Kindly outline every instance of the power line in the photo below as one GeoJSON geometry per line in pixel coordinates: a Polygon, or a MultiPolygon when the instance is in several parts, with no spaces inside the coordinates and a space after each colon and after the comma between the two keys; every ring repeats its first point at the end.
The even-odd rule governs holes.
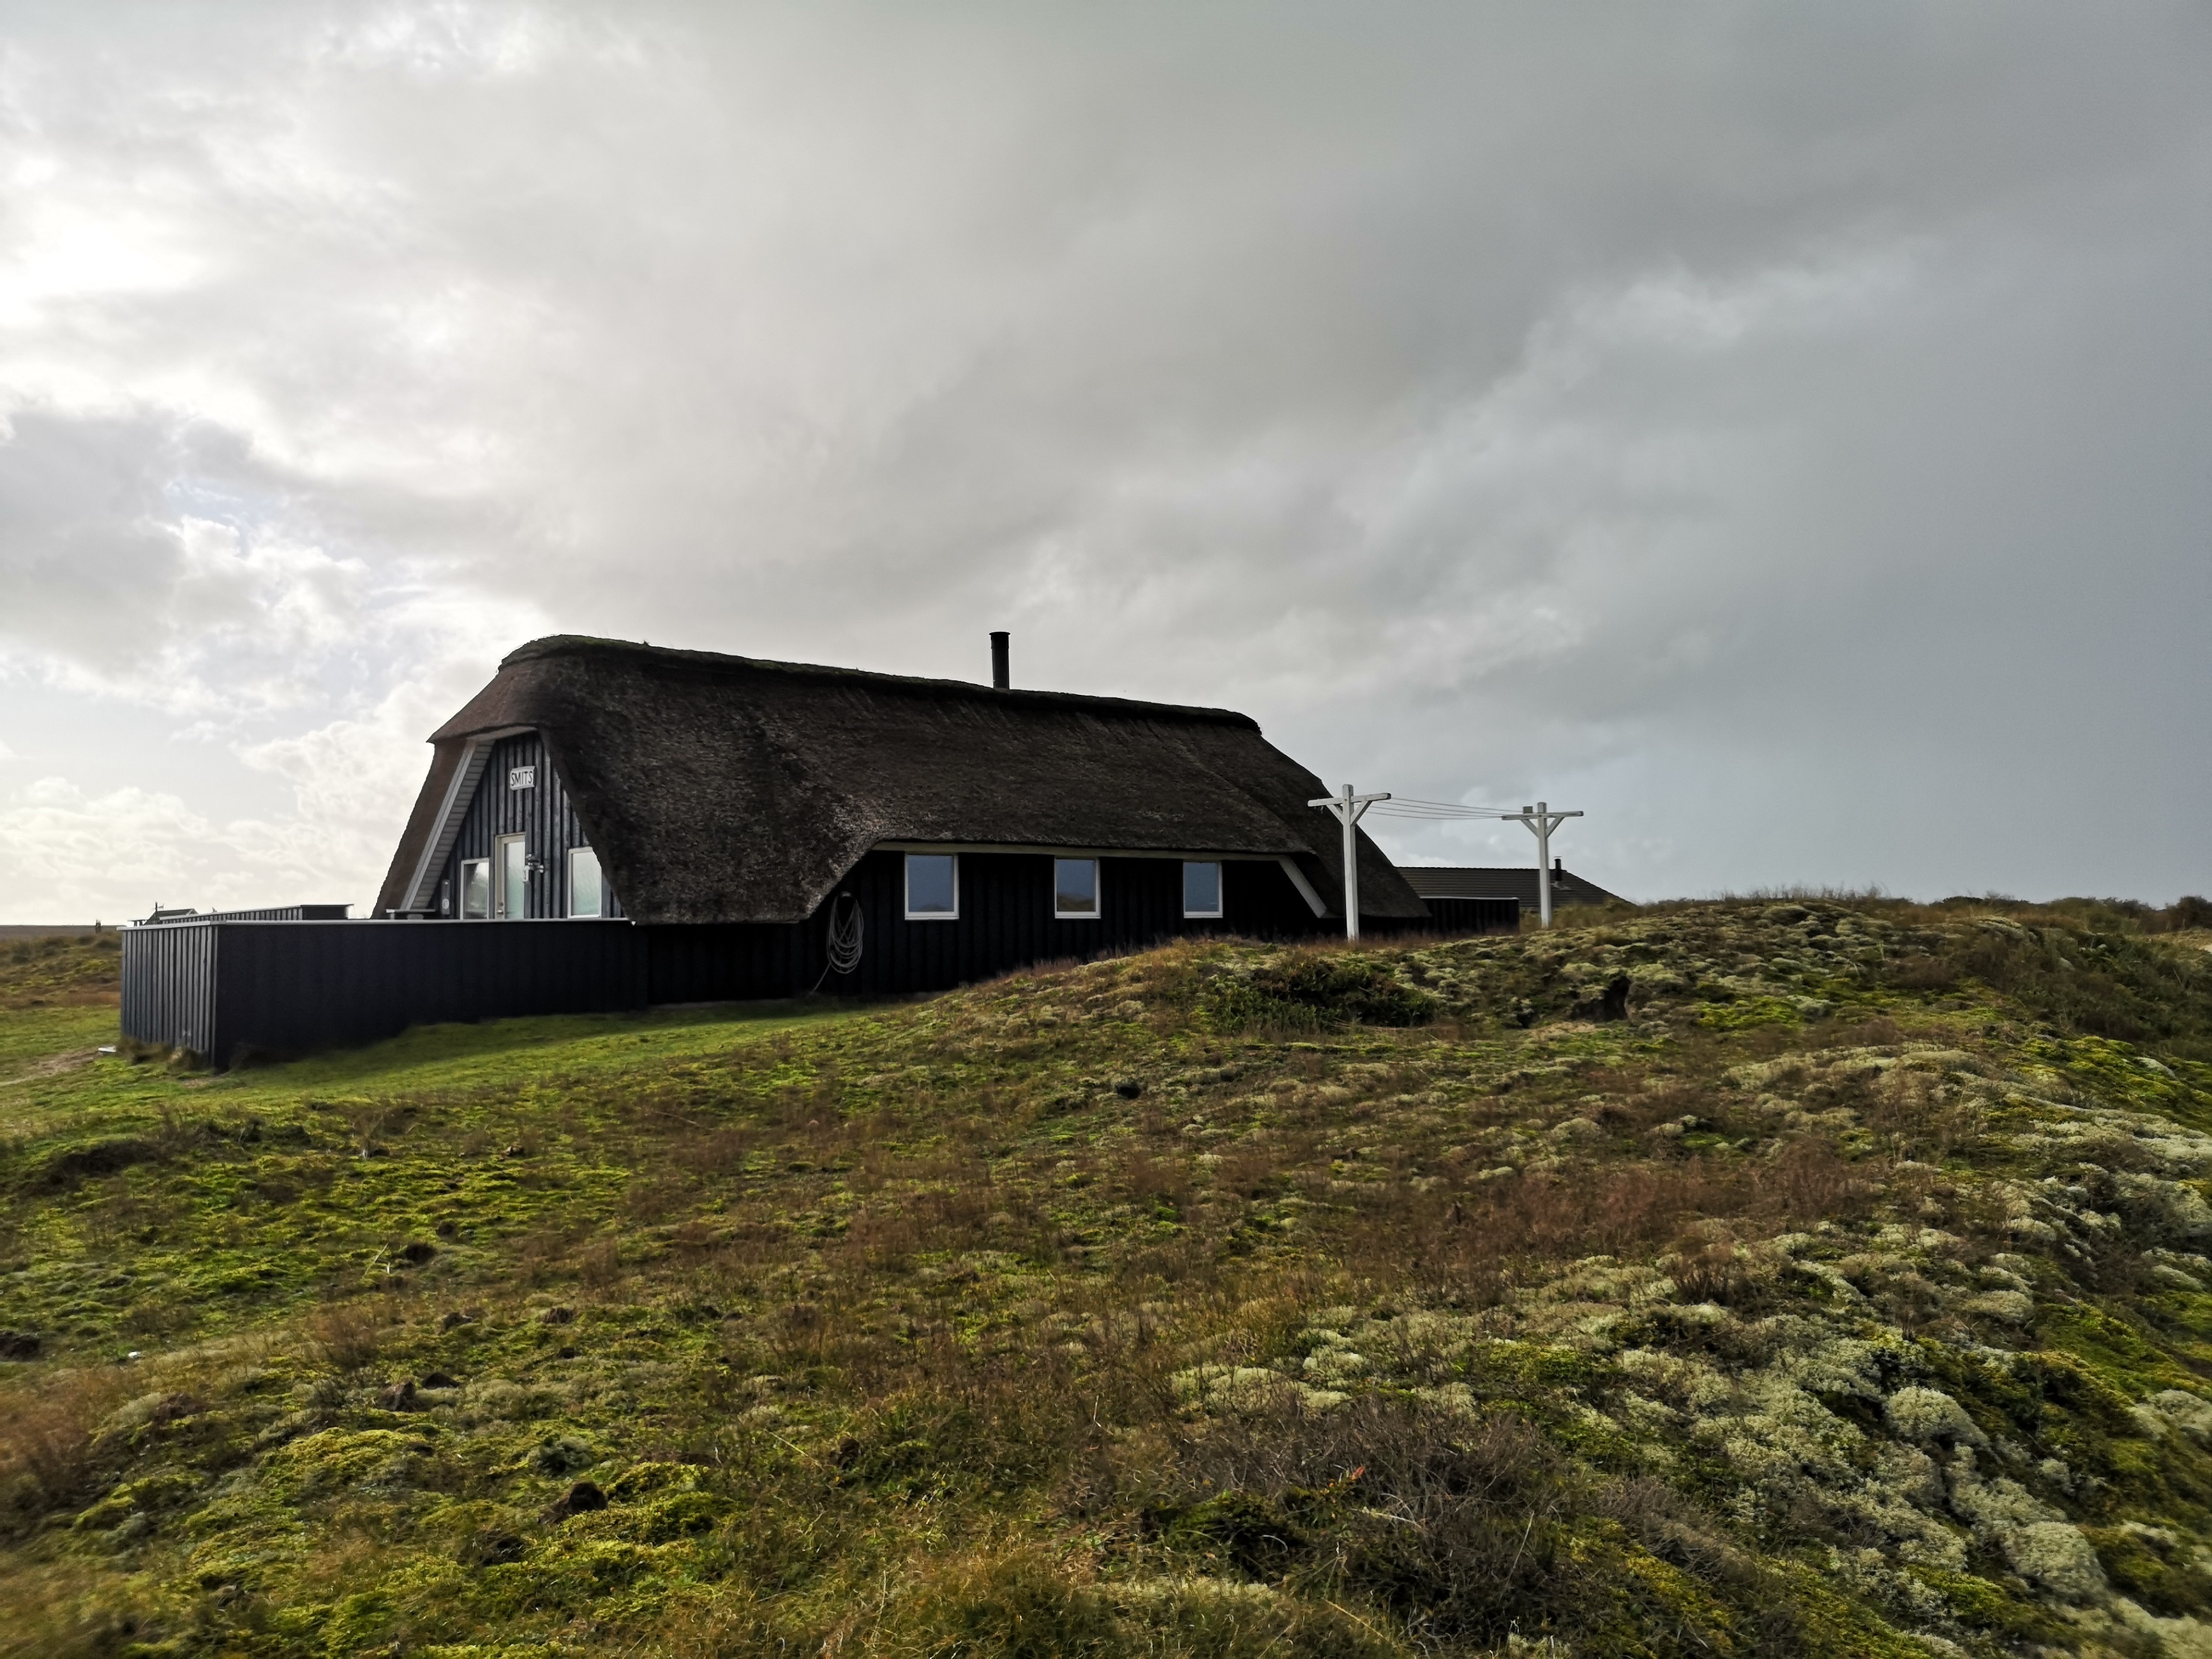
{"type": "Polygon", "coordinates": [[[1522,822],[1537,837],[1539,854],[1539,907],[1541,925],[1547,927],[1553,923],[1552,866],[1549,850],[1550,836],[1568,819],[1585,816],[1581,811],[1553,811],[1545,801],[1517,811],[1394,796],[1387,792],[1358,795],[1351,784],[1345,784],[1339,794],[1310,800],[1309,806],[1328,810],[1342,826],[1347,938],[1359,937],[1357,879],[1357,825],[1366,814],[1409,820],[1432,822],[1486,820],[1522,822]]]}
{"type": "Polygon", "coordinates": [[[1387,805],[1379,805],[1371,809],[1379,816],[1437,820],[1469,819],[1504,819],[1517,816],[1506,809],[1469,805],[1455,803],[1426,801],[1400,797],[1390,797],[1387,805]]]}

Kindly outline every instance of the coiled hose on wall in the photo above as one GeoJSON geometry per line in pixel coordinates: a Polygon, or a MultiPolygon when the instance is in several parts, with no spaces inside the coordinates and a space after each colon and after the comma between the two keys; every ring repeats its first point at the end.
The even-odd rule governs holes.
{"type": "Polygon", "coordinates": [[[864,942],[864,919],[860,902],[849,892],[840,892],[833,902],[829,913],[826,947],[827,966],[814,988],[817,992],[831,972],[845,976],[855,971],[862,958],[864,942]]]}

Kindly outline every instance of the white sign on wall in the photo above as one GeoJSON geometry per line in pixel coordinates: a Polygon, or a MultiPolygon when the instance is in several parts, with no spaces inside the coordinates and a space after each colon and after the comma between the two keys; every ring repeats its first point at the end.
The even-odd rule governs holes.
{"type": "Polygon", "coordinates": [[[532,764],[511,768],[508,774],[508,787],[512,790],[534,788],[536,767],[532,764]]]}

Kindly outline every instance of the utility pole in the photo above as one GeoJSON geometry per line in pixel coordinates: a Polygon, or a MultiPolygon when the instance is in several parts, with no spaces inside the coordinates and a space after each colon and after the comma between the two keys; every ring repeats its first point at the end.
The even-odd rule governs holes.
{"type": "Polygon", "coordinates": [[[1553,812],[1546,802],[1540,801],[1534,808],[1524,805],[1519,813],[1504,815],[1523,823],[1536,836],[1539,848],[1539,875],[1540,915],[1541,926],[1548,929],[1553,921],[1552,886],[1552,861],[1549,851],[1549,835],[1567,818],[1584,816],[1581,811],[1553,812]]]}
{"type": "Polygon", "coordinates": [[[1356,826],[1370,805],[1392,799],[1389,792],[1362,795],[1355,794],[1353,786],[1348,783],[1341,787],[1340,794],[1309,800],[1308,806],[1329,810],[1342,824],[1345,907],[1346,939],[1359,938],[1356,826]]]}

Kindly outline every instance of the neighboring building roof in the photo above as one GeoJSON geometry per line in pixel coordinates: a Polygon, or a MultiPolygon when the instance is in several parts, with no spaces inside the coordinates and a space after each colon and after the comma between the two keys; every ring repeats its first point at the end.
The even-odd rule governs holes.
{"type": "MultiPolygon", "coordinates": [[[[1399,872],[1422,897],[1516,897],[1526,911],[1539,908],[1538,869],[1533,866],[1491,867],[1425,866],[1399,866],[1399,872]]],[[[1553,887],[1554,906],[1631,902],[1559,866],[1555,866],[1553,887]]]]}
{"type": "MultiPolygon", "coordinates": [[[[1340,834],[1333,817],[1304,804],[1327,792],[1320,780],[1268,744],[1249,716],[1225,711],[902,677],[557,635],[512,652],[492,682],[432,737],[434,762],[378,901],[376,915],[424,902],[410,892],[471,778],[471,758],[491,736],[526,729],[539,732],[626,914],[642,922],[794,921],[808,917],[864,854],[884,842],[1286,857],[1340,915],[1340,834]]],[[[1361,912],[1377,918],[1424,919],[1426,908],[1372,842],[1359,837],[1361,912]]]]}

